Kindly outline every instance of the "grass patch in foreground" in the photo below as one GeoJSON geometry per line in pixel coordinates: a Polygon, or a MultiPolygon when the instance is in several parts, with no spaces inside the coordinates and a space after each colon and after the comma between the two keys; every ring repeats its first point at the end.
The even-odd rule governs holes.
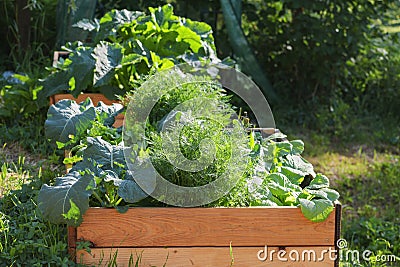
{"type": "MultiPolygon", "coordinates": [[[[44,160],[37,155],[33,155],[20,150],[21,154],[17,156],[8,149],[4,147],[0,150],[0,262],[0,266],[69,266],[73,265],[67,254],[66,226],[56,225],[43,221],[38,211],[36,201],[38,192],[42,184],[51,180],[60,173],[64,171],[64,167],[55,165],[48,160],[44,160]]],[[[19,146],[11,146],[15,149],[19,146]]]]}
{"type": "MultiPolygon", "coordinates": [[[[341,267],[360,266],[399,266],[400,260],[400,176],[400,159],[397,146],[387,149],[387,144],[376,143],[376,146],[363,143],[364,139],[349,143],[341,143],[334,139],[319,135],[311,131],[305,131],[300,134],[300,138],[305,139],[307,159],[313,164],[317,172],[325,173],[330,178],[334,189],[341,193],[340,201],[343,205],[342,222],[342,236],[347,242],[347,247],[341,251],[341,267]],[[359,256],[352,257],[353,251],[358,251],[359,256]],[[362,255],[365,250],[367,255],[365,260],[362,255]]],[[[375,136],[375,133],[371,132],[371,136],[375,136]]]]}
{"type": "Polygon", "coordinates": [[[373,166],[371,171],[366,175],[358,175],[352,178],[344,177],[342,180],[338,181],[337,188],[342,195],[343,211],[343,217],[342,236],[348,241],[349,249],[360,251],[360,254],[367,250],[371,251],[371,255],[367,261],[360,259],[361,265],[352,259],[345,259],[343,266],[398,266],[400,259],[400,218],[398,217],[400,213],[400,163],[399,165],[400,156],[388,156],[388,161],[376,163],[373,166]]]}

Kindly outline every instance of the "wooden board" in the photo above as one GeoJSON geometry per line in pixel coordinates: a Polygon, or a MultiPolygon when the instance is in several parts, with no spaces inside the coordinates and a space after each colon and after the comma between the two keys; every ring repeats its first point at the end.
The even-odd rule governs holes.
{"type": "Polygon", "coordinates": [[[306,219],[302,214],[300,209],[295,207],[258,207],[236,208],[147,208],[143,207],[131,208],[123,215],[113,209],[97,208],[90,208],[83,217],[83,223],[77,228],[69,227],[68,232],[69,250],[73,258],[79,263],[90,264],[98,266],[106,266],[110,259],[116,256],[117,266],[128,266],[129,258],[136,260],[138,255],[142,258],[140,266],[230,266],[231,259],[230,252],[230,244],[233,250],[234,266],[339,266],[336,242],[340,236],[341,205],[337,203],[334,210],[325,222],[314,223],[306,219]],[[91,241],[91,253],[81,250],[76,251],[76,241],[91,241]],[[264,262],[256,256],[261,250],[260,258],[264,257],[267,250],[267,257],[264,262]],[[279,255],[288,261],[279,260],[279,255]],[[282,249],[287,252],[279,254],[282,249]]]}
{"type": "MultiPolygon", "coordinates": [[[[159,267],[163,266],[182,267],[210,267],[231,266],[232,258],[230,252],[230,246],[226,247],[192,247],[188,248],[184,247],[168,248],[100,248],[92,249],[90,254],[83,250],[78,252],[77,257],[77,262],[98,266],[108,266],[115,255],[118,266],[129,266],[130,257],[134,264],[138,258],[141,258],[139,266],[155,266],[159,267]]],[[[232,244],[233,267],[264,267],[262,266],[279,267],[289,266],[300,267],[306,266],[315,267],[330,267],[334,266],[334,254],[329,255],[329,251],[333,251],[335,247],[287,247],[284,249],[277,247],[243,247],[236,247],[232,244]],[[265,251],[268,253],[265,258],[265,251]],[[283,250],[286,252],[279,252],[283,250]]],[[[137,266],[133,264],[130,266],[137,266]]]]}
{"type": "Polygon", "coordinates": [[[319,223],[313,223],[303,216],[300,209],[295,207],[217,208],[138,208],[129,208],[128,213],[120,214],[114,209],[91,208],[83,215],[83,222],[77,229],[77,239],[90,240],[97,247],[143,247],[218,246],[227,246],[232,242],[237,246],[262,246],[266,244],[270,246],[333,246],[335,242],[335,212],[332,212],[326,221],[319,223]]]}
{"type": "Polygon", "coordinates": [[[55,51],[53,57],[53,67],[57,66],[57,64],[59,61],[60,57],[67,58],[69,53],[70,52],[64,51],[55,51]]]}
{"type": "Polygon", "coordinates": [[[114,103],[120,103],[120,101],[116,100],[110,100],[106,98],[103,94],[95,93],[83,93],[85,94],[81,94],[76,98],[70,94],[57,94],[50,97],[50,104],[54,104],[63,99],[69,99],[74,100],[79,103],[80,102],[84,101],[89,97],[92,101],[95,106],[97,105],[99,101],[101,101],[106,104],[108,105],[112,105],[114,103]]]}

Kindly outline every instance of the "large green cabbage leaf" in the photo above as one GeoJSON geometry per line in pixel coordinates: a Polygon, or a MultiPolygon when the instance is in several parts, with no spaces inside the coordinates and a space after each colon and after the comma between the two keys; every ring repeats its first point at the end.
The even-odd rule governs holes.
{"type": "Polygon", "coordinates": [[[57,141],[63,143],[67,143],[73,136],[77,136],[82,135],[85,131],[91,127],[93,121],[96,117],[95,109],[91,101],[87,101],[80,105],[72,100],[62,100],[57,103],[49,108],[47,115],[47,119],[45,122],[45,131],[46,137],[54,141],[57,141]]]}
{"type": "Polygon", "coordinates": [[[44,218],[45,218],[54,223],[66,223],[70,225],[79,225],[82,219],[81,215],[85,213],[89,206],[89,197],[91,196],[94,185],[94,178],[88,173],[81,174],[80,172],[75,171],[69,173],[63,177],[56,178],[55,185],[51,186],[44,184],[41,189],[38,196],[38,206],[44,218]]]}

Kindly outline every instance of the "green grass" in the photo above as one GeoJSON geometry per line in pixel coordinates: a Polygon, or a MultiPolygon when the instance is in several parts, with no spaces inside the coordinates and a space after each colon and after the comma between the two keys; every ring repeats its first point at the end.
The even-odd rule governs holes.
{"type": "Polygon", "coordinates": [[[66,231],[66,227],[51,224],[42,220],[37,208],[37,202],[36,202],[38,191],[44,182],[48,182],[63,171],[63,166],[53,164],[51,160],[44,160],[42,156],[28,153],[18,146],[14,145],[9,147],[3,146],[0,150],[0,260],[0,266],[69,266],[73,264],[69,259],[67,254],[66,231]]]}
{"type": "MultiPolygon", "coordinates": [[[[305,156],[314,166],[317,172],[322,172],[329,177],[333,187],[341,194],[340,202],[342,203],[342,231],[341,235],[347,242],[347,248],[341,251],[342,255],[341,266],[398,266],[400,259],[400,172],[399,144],[392,144],[389,138],[384,139],[384,129],[369,129],[369,140],[362,136],[358,139],[340,141],[337,135],[323,135],[315,131],[303,130],[296,130],[291,128],[292,136],[305,140],[305,156]],[[353,260],[349,252],[358,250],[361,256],[364,251],[370,251],[371,255],[365,260],[360,256],[360,261],[353,260]],[[384,257],[392,257],[396,256],[395,261],[378,261],[384,257]]],[[[393,129],[389,129],[388,134],[393,134],[393,129]]]]}
{"type": "Polygon", "coordinates": [[[13,163],[11,167],[10,164],[6,163],[1,164],[0,178],[0,197],[1,197],[7,194],[12,190],[21,188],[22,184],[24,184],[29,174],[20,167],[18,167],[24,159],[25,158],[20,158],[19,161],[18,165],[14,163],[13,163]]]}
{"type": "MultiPolygon", "coordinates": [[[[356,249],[360,251],[370,250],[372,254],[370,258],[370,262],[362,262],[364,266],[396,266],[400,260],[400,219],[398,216],[400,213],[399,202],[400,204],[400,173],[399,156],[387,155],[387,160],[383,162],[372,163],[367,174],[352,174],[348,176],[343,176],[337,183],[337,189],[342,193],[343,213],[343,217],[342,236],[348,241],[349,249],[356,249]],[[397,256],[396,262],[378,262],[376,257],[382,257],[382,255],[393,255],[397,256]]],[[[354,266],[354,261],[349,260],[344,266],[354,266]]]]}

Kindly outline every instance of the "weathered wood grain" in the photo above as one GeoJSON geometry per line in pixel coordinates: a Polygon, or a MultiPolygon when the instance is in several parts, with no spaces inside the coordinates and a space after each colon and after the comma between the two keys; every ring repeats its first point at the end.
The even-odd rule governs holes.
{"type": "Polygon", "coordinates": [[[67,238],[68,246],[68,252],[71,257],[71,258],[75,258],[76,254],[76,244],[77,238],[76,233],[77,235],[76,228],[69,226],[68,229],[68,234],[67,238]]]}
{"type": "Polygon", "coordinates": [[[183,247],[187,246],[202,247],[212,246],[217,247],[229,246],[230,242],[238,246],[262,246],[266,244],[270,246],[332,246],[335,242],[335,212],[332,212],[326,221],[319,223],[313,223],[304,217],[299,208],[291,207],[223,208],[138,208],[129,208],[128,213],[120,214],[114,209],[91,208],[83,215],[83,222],[77,229],[77,238],[91,241],[95,247],[183,247]]]}

